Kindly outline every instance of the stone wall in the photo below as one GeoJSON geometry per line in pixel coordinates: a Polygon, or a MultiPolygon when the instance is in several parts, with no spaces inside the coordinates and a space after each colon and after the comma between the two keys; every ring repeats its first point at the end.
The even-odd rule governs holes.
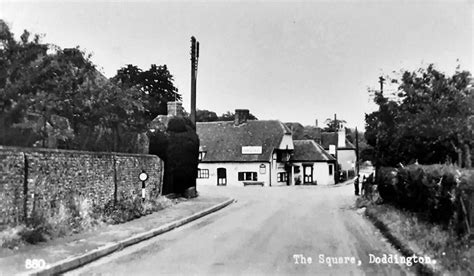
{"type": "Polygon", "coordinates": [[[7,225],[15,225],[28,219],[36,210],[53,213],[58,211],[59,203],[73,199],[76,195],[87,199],[95,206],[103,206],[136,195],[141,196],[142,183],[137,176],[144,170],[150,176],[146,182],[146,197],[155,197],[161,194],[163,171],[163,163],[157,156],[144,154],[131,154],[75,151],[50,149],[4,147],[0,147],[0,227],[7,225]]]}

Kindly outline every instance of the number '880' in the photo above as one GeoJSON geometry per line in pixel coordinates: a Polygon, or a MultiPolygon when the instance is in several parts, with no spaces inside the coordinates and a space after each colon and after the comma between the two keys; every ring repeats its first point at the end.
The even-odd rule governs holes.
{"type": "Polygon", "coordinates": [[[46,263],[44,259],[26,259],[25,264],[25,268],[28,269],[35,269],[46,268],[46,263]]]}

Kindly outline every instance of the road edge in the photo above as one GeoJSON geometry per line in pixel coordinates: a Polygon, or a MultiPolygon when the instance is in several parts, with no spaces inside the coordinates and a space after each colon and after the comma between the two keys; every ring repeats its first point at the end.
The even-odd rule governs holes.
{"type": "MultiPolygon", "coordinates": [[[[391,233],[389,227],[385,223],[380,220],[366,208],[364,214],[382,234],[390,243],[406,257],[415,255],[420,256],[423,254],[418,254],[413,250],[406,244],[401,240],[391,233]]],[[[442,274],[443,270],[439,265],[428,264],[422,263],[417,263],[413,265],[417,268],[417,273],[424,275],[435,275],[442,274]]]]}
{"type": "Polygon", "coordinates": [[[162,225],[159,227],[133,236],[124,240],[115,243],[103,246],[79,256],[63,260],[50,265],[47,268],[21,274],[19,275],[54,275],[66,272],[98,259],[129,246],[151,238],[169,231],[222,209],[235,201],[235,199],[231,198],[225,201],[181,219],[162,225]]]}

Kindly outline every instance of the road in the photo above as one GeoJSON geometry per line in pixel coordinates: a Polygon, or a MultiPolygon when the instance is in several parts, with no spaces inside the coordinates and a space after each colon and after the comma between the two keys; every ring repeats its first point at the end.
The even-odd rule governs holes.
{"type": "Polygon", "coordinates": [[[398,254],[364,216],[353,207],[355,199],[352,185],[336,187],[306,186],[278,187],[197,187],[201,193],[217,193],[232,196],[237,202],[216,213],[177,229],[130,247],[69,273],[69,275],[161,275],[165,274],[180,275],[315,275],[406,275],[414,274],[408,268],[395,264],[382,264],[370,263],[369,255],[398,254]],[[342,264],[335,264],[338,260],[331,257],[345,257],[342,264]]]}

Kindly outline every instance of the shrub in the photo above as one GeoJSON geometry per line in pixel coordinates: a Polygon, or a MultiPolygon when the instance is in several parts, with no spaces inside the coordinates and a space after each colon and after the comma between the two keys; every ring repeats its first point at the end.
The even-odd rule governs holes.
{"type": "Polygon", "coordinates": [[[474,188],[474,177],[472,171],[465,170],[461,172],[457,167],[445,165],[430,165],[426,166],[416,165],[412,165],[402,168],[381,168],[377,177],[378,189],[380,195],[384,201],[389,202],[400,208],[416,212],[420,217],[443,226],[448,227],[454,218],[458,224],[463,212],[460,208],[460,199],[471,204],[469,201],[472,197],[466,196],[471,192],[462,192],[474,188]]]}

